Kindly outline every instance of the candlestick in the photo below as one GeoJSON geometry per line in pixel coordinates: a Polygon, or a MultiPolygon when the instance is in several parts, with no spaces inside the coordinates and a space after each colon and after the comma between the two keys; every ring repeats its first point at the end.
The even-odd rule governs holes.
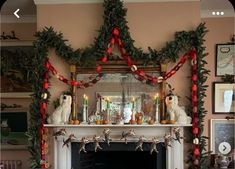
{"type": "Polygon", "coordinates": [[[132,103],[132,111],[136,110],[135,109],[135,98],[133,96],[132,103]]]}
{"type": "Polygon", "coordinates": [[[83,98],[83,105],[86,105],[86,95],[84,93],[83,98]]]}
{"type": "Polygon", "coordinates": [[[155,108],[156,108],[155,113],[155,123],[159,123],[159,114],[160,108],[159,110],[160,102],[159,94],[157,93],[154,98],[155,108]]]}
{"type": "Polygon", "coordinates": [[[83,105],[83,122],[81,123],[86,123],[87,121],[87,106],[85,105],[83,105]]]}
{"type": "Polygon", "coordinates": [[[110,103],[109,99],[105,100],[107,101],[107,109],[110,109],[110,103]]]}
{"type": "Polygon", "coordinates": [[[106,108],[107,114],[107,118],[109,125],[111,123],[110,110],[110,102],[108,97],[106,101],[107,101],[107,110],[106,108]]]}
{"type": "Polygon", "coordinates": [[[88,106],[88,96],[86,96],[85,99],[85,105],[88,106]]]}
{"type": "Polygon", "coordinates": [[[84,93],[83,98],[83,120],[82,124],[86,124],[88,119],[88,98],[84,93]]]}

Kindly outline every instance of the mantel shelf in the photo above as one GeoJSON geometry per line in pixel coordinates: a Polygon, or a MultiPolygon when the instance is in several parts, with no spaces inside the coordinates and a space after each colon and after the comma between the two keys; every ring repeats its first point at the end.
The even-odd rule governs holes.
{"type": "Polygon", "coordinates": [[[108,128],[106,127],[113,128],[149,128],[166,127],[190,127],[193,125],[191,124],[164,124],[166,125],[160,124],[156,124],[150,125],[146,124],[140,125],[127,125],[129,124],[121,125],[108,125],[110,124],[104,125],[98,125],[94,124],[88,125],[90,124],[71,125],[60,125],[48,124],[44,124],[45,127],[50,128],[108,128]]]}

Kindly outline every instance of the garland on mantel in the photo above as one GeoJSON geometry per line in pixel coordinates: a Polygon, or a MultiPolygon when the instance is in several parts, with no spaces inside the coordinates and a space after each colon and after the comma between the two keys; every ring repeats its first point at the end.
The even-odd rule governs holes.
{"type": "Polygon", "coordinates": [[[109,45],[111,32],[115,28],[119,29],[123,47],[128,55],[133,61],[140,60],[144,62],[147,65],[150,61],[157,65],[160,63],[166,63],[178,61],[179,56],[190,51],[195,47],[196,55],[196,61],[193,62],[195,69],[192,70],[196,75],[192,81],[194,85],[191,87],[197,87],[194,93],[195,98],[192,98],[193,108],[197,112],[193,119],[193,125],[195,125],[192,138],[196,136],[198,140],[192,139],[194,152],[191,153],[191,168],[199,168],[201,169],[208,168],[208,159],[207,154],[204,154],[206,144],[206,140],[202,135],[204,118],[207,111],[204,108],[204,100],[206,88],[205,82],[206,82],[209,71],[205,69],[206,62],[204,59],[207,54],[203,53],[205,47],[203,47],[203,38],[206,32],[207,32],[204,24],[200,24],[195,31],[183,31],[175,33],[175,40],[167,43],[166,46],[158,51],[149,47],[148,52],[144,52],[141,48],[134,47],[134,41],[131,37],[127,24],[126,15],[127,10],[124,7],[122,2],[118,0],[114,1],[104,0],[104,23],[100,28],[98,36],[90,47],[74,50],[70,46],[66,45],[66,41],[63,37],[62,33],[58,33],[53,30],[53,28],[46,28],[41,31],[36,33],[37,40],[34,42],[35,52],[35,56],[30,58],[33,69],[33,73],[31,75],[31,81],[33,85],[33,102],[30,107],[31,119],[28,135],[30,143],[29,150],[32,156],[31,159],[31,168],[33,169],[43,167],[41,161],[42,157],[41,150],[44,138],[40,139],[41,136],[46,135],[47,132],[43,126],[45,118],[43,114],[45,113],[46,106],[50,98],[50,94],[48,90],[49,84],[49,80],[48,70],[45,65],[47,60],[48,51],[50,48],[54,48],[57,55],[70,64],[75,64],[79,66],[88,66],[102,63],[103,57],[104,59],[110,47],[109,45]]]}

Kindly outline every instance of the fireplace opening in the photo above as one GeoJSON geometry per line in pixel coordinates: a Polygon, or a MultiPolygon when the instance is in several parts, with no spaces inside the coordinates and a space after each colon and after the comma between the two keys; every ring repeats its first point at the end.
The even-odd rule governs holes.
{"type": "Polygon", "coordinates": [[[87,153],[83,152],[79,153],[80,143],[73,142],[72,145],[72,169],[166,169],[166,150],[164,146],[160,143],[157,145],[158,153],[152,152],[154,153],[150,154],[150,143],[143,143],[143,151],[139,150],[135,151],[136,143],[130,143],[126,144],[124,143],[112,142],[109,147],[106,143],[100,143],[102,149],[94,153],[94,147],[93,143],[86,144],[86,149],[87,153]]]}

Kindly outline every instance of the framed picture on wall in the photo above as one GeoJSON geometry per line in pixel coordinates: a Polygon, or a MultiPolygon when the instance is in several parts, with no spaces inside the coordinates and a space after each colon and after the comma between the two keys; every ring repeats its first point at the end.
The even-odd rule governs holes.
{"type": "Polygon", "coordinates": [[[30,67],[30,59],[28,59],[34,55],[34,49],[32,43],[32,41],[8,41],[6,42],[2,42],[1,51],[1,86],[0,90],[2,99],[3,98],[28,98],[32,92],[32,88],[29,82],[29,79],[30,71],[33,71],[30,67]]]}
{"type": "Polygon", "coordinates": [[[213,96],[212,102],[212,106],[213,114],[224,114],[235,113],[235,84],[233,83],[213,82],[213,87],[212,98],[213,96]]]}
{"type": "Polygon", "coordinates": [[[227,74],[234,75],[235,75],[235,55],[234,51],[235,47],[235,44],[216,44],[216,57],[215,68],[216,66],[215,72],[215,76],[222,76],[227,74]]]}
{"type": "Polygon", "coordinates": [[[230,151],[234,149],[234,136],[235,120],[233,119],[228,120],[226,119],[211,119],[210,122],[210,149],[212,152],[212,154],[226,154],[230,153],[230,151]]]}

